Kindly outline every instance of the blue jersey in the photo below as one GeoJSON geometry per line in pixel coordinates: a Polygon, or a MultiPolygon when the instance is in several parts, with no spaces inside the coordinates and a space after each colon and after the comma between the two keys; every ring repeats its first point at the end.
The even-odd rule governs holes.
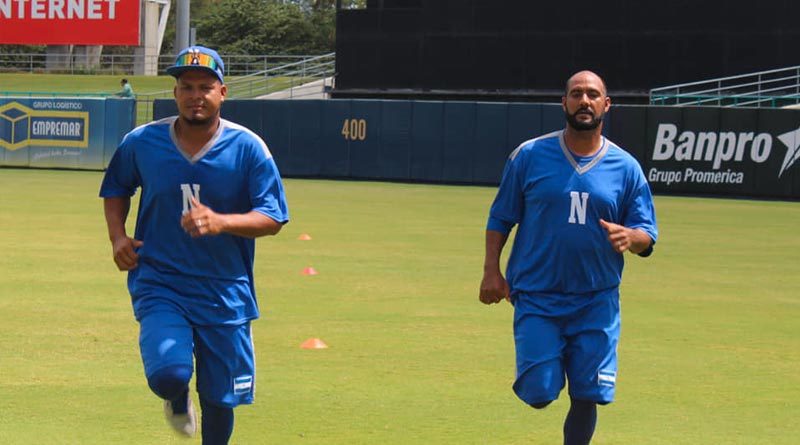
{"type": "Polygon", "coordinates": [[[189,209],[192,195],[218,214],[247,213],[254,210],[280,223],[286,223],[289,218],[282,182],[276,165],[265,143],[249,129],[222,119],[215,136],[192,158],[178,148],[174,131],[175,116],[136,128],[126,135],[110,162],[101,187],[100,196],[106,198],[132,196],[140,186],[141,193],[134,238],[144,242],[137,252],[139,256],[138,267],[128,273],[128,285],[137,319],[166,303],[176,307],[194,323],[201,325],[239,324],[259,316],[253,281],[255,240],[230,234],[192,238],[180,226],[182,214],[189,209]]]}
{"type": "Polygon", "coordinates": [[[641,168],[635,159],[615,144],[603,138],[601,149],[591,157],[575,156],[564,144],[563,129],[523,143],[509,156],[497,195],[491,208],[487,229],[508,234],[514,225],[518,226],[507,268],[506,276],[513,296],[519,293],[552,295],[581,294],[617,287],[620,283],[623,269],[623,255],[614,251],[599,220],[644,230],[655,243],[657,230],[651,193],[641,168]]]}

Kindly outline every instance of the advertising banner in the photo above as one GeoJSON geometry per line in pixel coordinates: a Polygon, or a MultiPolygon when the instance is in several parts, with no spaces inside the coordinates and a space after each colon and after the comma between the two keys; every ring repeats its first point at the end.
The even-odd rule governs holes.
{"type": "Polygon", "coordinates": [[[91,99],[69,98],[0,98],[0,165],[7,166],[53,168],[98,169],[105,167],[111,154],[126,132],[134,127],[135,102],[131,100],[95,98],[91,99]]]}
{"type": "Polygon", "coordinates": [[[140,0],[0,0],[0,44],[51,45],[138,45],[140,28],[140,0]]]}
{"type": "Polygon", "coordinates": [[[773,197],[780,198],[797,197],[797,184],[800,170],[800,110],[763,109],[687,108],[648,107],[647,112],[647,132],[645,144],[645,158],[641,160],[645,173],[655,191],[698,194],[773,197]]]}

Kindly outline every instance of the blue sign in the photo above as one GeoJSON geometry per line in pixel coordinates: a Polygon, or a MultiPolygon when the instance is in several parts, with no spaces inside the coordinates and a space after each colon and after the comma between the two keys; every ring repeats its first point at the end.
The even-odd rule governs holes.
{"type": "Polygon", "coordinates": [[[123,136],[135,126],[135,100],[92,98],[27,98],[0,98],[0,165],[7,166],[100,169],[104,168],[123,136]]]}

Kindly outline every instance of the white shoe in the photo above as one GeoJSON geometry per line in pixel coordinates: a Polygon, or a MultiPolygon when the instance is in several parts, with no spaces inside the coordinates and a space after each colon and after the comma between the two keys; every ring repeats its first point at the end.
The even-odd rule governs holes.
{"type": "Polygon", "coordinates": [[[168,424],[178,433],[186,437],[192,437],[196,434],[197,426],[196,415],[193,406],[191,398],[188,398],[187,405],[187,412],[182,414],[174,414],[173,411],[171,402],[169,400],[165,400],[164,407],[165,416],[168,424]]]}

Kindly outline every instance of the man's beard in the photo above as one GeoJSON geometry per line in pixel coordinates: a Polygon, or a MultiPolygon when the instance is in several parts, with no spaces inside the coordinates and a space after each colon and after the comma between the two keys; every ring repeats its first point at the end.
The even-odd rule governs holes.
{"type": "Polygon", "coordinates": [[[586,109],[578,109],[575,113],[571,114],[565,111],[565,117],[567,122],[569,126],[575,130],[580,131],[589,131],[594,130],[603,122],[604,113],[599,114],[601,115],[595,116],[592,112],[592,120],[588,121],[581,121],[577,120],[577,115],[582,111],[586,111],[586,109]]]}
{"type": "Polygon", "coordinates": [[[213,120],[215,116],[210,116],[206,118],[188,118],[182,115],[182,120],[189,126],[195,127],[199,127],[208,126],[213,120]]]}

